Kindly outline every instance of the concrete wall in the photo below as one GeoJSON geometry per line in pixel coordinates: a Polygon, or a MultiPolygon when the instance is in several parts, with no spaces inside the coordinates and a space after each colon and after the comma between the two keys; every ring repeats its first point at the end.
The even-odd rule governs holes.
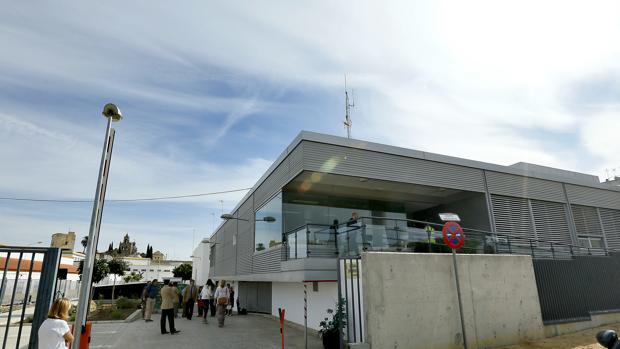
{"type": "MultiPolygon", "coordinates": [[[[304,322],[303,312],[304,300],[304,292],[303,283],[299,282],[274,282],[272,285],[272,315],[278,317],[278,308],[283,308],[286,310],[285,315],[285,319],[303,326],[304,322]]],[[[313,291],[313,286],[312,282],[307,282],[308,302],[308,327],[314,330],[318,330],[320,321],[324,320],[328,315],[326,311],[329,308],[334,310],[338,296],[337,282],[318,282],[318,292],[313,291]]]]}
{"type": "MultiPolygon", "coordinates": [[[[450,349],[462,348],[462,334],[458,309],[458,302],[453,271],[452,256],[448,254],[430,254],[369,252],[362,255],[366,341],[373,348],[450,349]]],[[[531,259],[529,256],[501,255],[457,255],[467,339],[469,348],[489,348],[517,343],[544,337],[544,331],[531,259]]]]}
{"type": "Polygon", "coordinates": [[[592,320],[549,325],[545,325],[545,337],[553,337],[576,332],[601,326],[620,322],[620,312],[610,312],[608,313],[591,314],[591,319],[592,320]]]}

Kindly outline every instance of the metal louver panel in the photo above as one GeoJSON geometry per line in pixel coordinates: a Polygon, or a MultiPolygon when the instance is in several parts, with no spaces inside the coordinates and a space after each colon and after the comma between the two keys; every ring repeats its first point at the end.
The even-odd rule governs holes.
{"type": "Polygon", "coordinates": [[[507,234],[511,236],[528,239],[535,239],[534,228],[527,199],[495,195],[491,195],[493,214],[497,232],[503,234],[507,234]]]}
{"type": "Polygon", "coordinates": [[[253,273],[262,273],[279,272],[281,269],[281,254],[282,252],[280,248],[275,248],[277,249],[270,250],[264,253],[253,255],[253,273]]]}
{"type": "Polygon", "coordinates": [[[556,242],[564,244],[571,244],[572,240],[568,223],[566,205],[559,203],[535,200],[531,200],[531,205],[538,239],[552,242],[556,242]]]}
{"type": "Polygon", "coordinates": [[[369,178],[373,178],[393,181],[481,192],[485,191],[483,171],[479,169],[392,154],[382,153],[363,149],[351,148],[329,144],[307,141],[303,141],[303,154],[304,170],[369,178]]]}
{"type": "Polygon", "coordinates": [[[620,210],[604,209],[599,209],[605,233],[607,243],[609,248],[614,249],[620,249],[620,210]]]}
{"type": "Polygon", "coordinates": [[[602,228],[600,224],[599,216],[595,207],[576,205],[571,205],[575,224],[578,234],[583,235],[595,235],[602,236],[603,234],[602,228]]]}
{"type": "Polygon", "coordinates": [[[612,209],[620,210],[620,191],[614,190],[607,190],[587,187],[567,184],[566,188],[569,199],[571,203],[575,204],[612,209]]]}
{"type": "Polygon", "coordinates": [[[252,203],[254,203],[251,196],[239,209],[240,214],[239,217],[246,220],[238,220],[238,229],[236,242],[237,244],[237,274],[250,274],[252,271],[252,258],[254,251],[254,212],[252,203]]]}
{"type": "Polygon", "coordinates": [[[505,195],[509,196],[535,199],[549,201],[564,202],[565,198],[561,183],[524,176],[520,176],[490,171],[486,171],[489,192],[492,194],[505,195]]]}

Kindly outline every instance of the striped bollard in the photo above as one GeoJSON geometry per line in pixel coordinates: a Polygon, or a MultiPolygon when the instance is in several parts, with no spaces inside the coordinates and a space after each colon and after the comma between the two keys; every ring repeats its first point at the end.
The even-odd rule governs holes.
{"type": "Polygon", "coordinates": [[[307,323],[307,283],[304,283],[304,328],[305,344],[305,348],[307,349],[308,347],[308,342],[307,323]]]}

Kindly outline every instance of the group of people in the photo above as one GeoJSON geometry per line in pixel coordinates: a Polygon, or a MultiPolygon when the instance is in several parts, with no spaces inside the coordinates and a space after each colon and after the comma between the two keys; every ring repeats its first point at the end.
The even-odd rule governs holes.
{"type": "Polygon", "coordinates": [[[181,292],[178,283],[165,280],[163,286],[159,289],[157,279],[150,282],[144,287],[142,296],[144,307],[144,320],[150,323],[158,291],[162,300],[161,306],[162,314],[160,321],[161,334],[173,334],[181,332],[175,328],[174,321],[178,313],[178,308],[182,306],[183,312],[182,316],[191,321],[194,311],[194,305],[198,304],[198,315],[203,318],[203,323],[208,324],[207,317],[210,312],[212,317],[217,314],[218,326],[223,328],[226,315],[231,316],[233,312],[233,307],[235,298],[234,288],[221,279],[218,286],[210,278],[204,286],[197,287],[193,279],[181,292]],[[167,320],[170,331],[166,331],[166,318],[167,320]]]}
{"type": "MultiPolygon", "coordinates": [[[[181,332],[175,328],[174,320],[177,315],[178,307],[182,304],[184,309],[183,316],[191,321],[195,302],[199,307],[199,312],[203,317],[203,321],[206,325],[208,313],[213,317],[216,312],[219,327],[223,327],[226,316],[232,315],[235,294],[232,286],[220,279],[218,287],[210,278],[205,285],[197,288],[192,280],[181,292],[178,283],[165,280],[161,289],[157,280],[150,281],[144,288],[142,294],[142,301],[143,317],[146,322],[151,322],[157,295],[161,295],[161,313],[160,326],[162,334],[175,334],[181,332]],[[169,332],[166,328],[166,318],[168,323],[169,332]]],[[[39,348],[66,348],[73,340],[73,336],[67,322],[72,304],[68,298],[58,298],[54,302],[48,314],[48,318],[43,322],[38,331],[39,348]]]]}

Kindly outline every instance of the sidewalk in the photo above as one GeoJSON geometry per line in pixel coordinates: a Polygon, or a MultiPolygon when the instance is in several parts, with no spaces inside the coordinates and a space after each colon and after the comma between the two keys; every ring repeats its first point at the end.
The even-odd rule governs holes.
{"type": "MultiPolygon", "coordinates": [[[[191,321],[183,318],[175,318],[175,327],[182,332],[174,335],[168,334],[164,335],[160,334],[160,314],[154,314],[152,318],[155,321],[147,323],[141,320],[130,323],[101,323],[93,324],[90,349],[107,348],[155,349],[160,348],[216,348],[220,349],[235,348],[249,349],[254,348],[281,348],[281,339],[279,331],[279,321],[259,315],[237,315],[226,318],[226,325],[222,328],[218,328],[216,318],[208,317],[209,324],[202,324],[202,318],[193,317],[191,321]]],[[[302,330],[285,326],[285,346],[289,349],[304,349],[304,334],[302,330]]],[[[323,348],[320,339],[309,335],[308,342],[308,348],[323,348]]]]}

